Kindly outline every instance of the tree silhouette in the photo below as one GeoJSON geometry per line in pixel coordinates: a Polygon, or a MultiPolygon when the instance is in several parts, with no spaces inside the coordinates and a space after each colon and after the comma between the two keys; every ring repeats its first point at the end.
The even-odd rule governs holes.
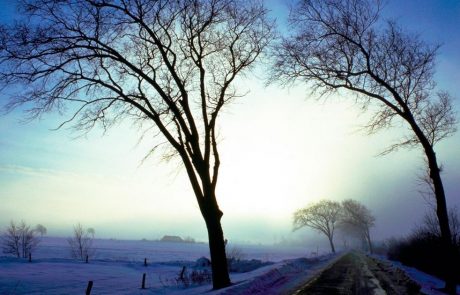
{"type": "Polygon", "coordinates": [[[336,202],[327,200],[323,200],[316,203],[312,204],[304,208],[298,210],[294,213],[293,218],[293,226],[295,231],[306,226],[314,229],[326,235],[329,241],[332,253],[335,253],[335,249],[333,241],[335,228],[340,216],[341,208],[340,204],[336,202]]]}
{"type": "Polygon", "coordinates": [[[94,252],[93,243],[95,232],[93,228],[89,228],[85,230],[82,225],[79,223],[74,226],[73,236],[67,239],[69,244],[72,257],[80,260],[88,262],[88,258],[93,255],[94,252]]]}
{"type": "Polygon", "coordinates": [[[25,258],[29,257],[32,252],[39,244],[41,240],[36,234],[40,232],[32,228],[23,221],[16,223],[12,220],[9,225],[6,229],[2,236],[2,244],[3,252],[7,254],[11,254],[19,258],[21,257],[25,258]]]}
{"type": "Polygon", "coordinates": [[[19,258],[21,257],[21,231],[20,226],[15,223],[16,222],[11,221],[10,224],[2,236],[2,245],[3,253],[10,254],[11,254],[19,258]]]}
{"type": "Polygon", "coordinates": [[[366,243],[370,253],[373,253],[373,249],[372,244],[370,233],[370,228],[374,226],[375,222],[375,218],[369,209],[357,201],[356,200],[348,199],[341,202],[342,209],[340,219],[339,226],[349,231],[353,231],[359,234],[359,236],[363,238],[366,243]]]}
{"type": "Polygon", "coordinates": [[[40,234],[41,238],[42,237],[47,234],[47,228],[41,224],[37,224],[35,228],[35,231],[40,234]]]}
{"type": "MultiPolygon", "coordinates": [[[[290,17],[292,35],[284,38],[277,51],[277,61],[273,71],[273,79],[286,83],[298,80],[305,81],[321,94],[331,93],[343,89],[352,92],[365,110],[370,106],[377,107],[376,113],[367,127],[370,133],[389,127],[397,120],[401,120],[409,127],[410,135],[388,149],[383,154],[404,147],[421,147],[424,152],[435,191],[437,216],[446,251],[454,258],[455,253],[448,218],[446,199],[437,158],[434,149],[435,144],[452,134],[456,131],[456,118],[452,107],[450,95],[446,92],[436,90],[433,75],[438,47],[428,45],[417,36],[406,33],[394,22],[380,22],[381,0],[302,0],[297,2],[290,17]]],[[[446,278],[446,289],[451,293],[455,292],[455,274],[452,270],[450,277],[446,278]]],[[[451,260],[445,262],[446,267],[455,270],[451,260]]]]}
{"type": "Polygon", "coordinates": [[[73,122],[77,129],[88,130],[97,124],[107,129],[126,117],[141,123],[147,129],[152,128],[162,135],[171,152],[182,160],[208,231],[214,289],[230,285],[221,220],[223,214],[218,205],[215,192],[219,173],[220,162],[216,134],[216,124],[219,113],[226,104],[240,96],[233,85],[234,80],[251,67],[273,36],[273,23],[267,20],[267,12],[261,1],[223,0],[66,0],[26,0],[21,2],[22,22],[8,27],[1,27],[0,54],[1,84],[13,86],[9,91],[15,91],[7,109],[22,105],[30,105],[29,114],[32,119],[48,111],[60,111],[65,108],[73,112],[64,124],[73,122]]]}

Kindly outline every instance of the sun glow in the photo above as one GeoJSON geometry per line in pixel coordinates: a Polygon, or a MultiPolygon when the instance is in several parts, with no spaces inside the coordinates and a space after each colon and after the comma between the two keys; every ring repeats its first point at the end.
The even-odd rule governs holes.
{"type": "MultiPolygon", "coordinates": [[[[331,98],[325,102],[318,102],[310,98],[299,88],[288,91],[260,87],[230,106],[219,120],[219,147],[221,166],[217,188],[218,202],[224,213],[224,223],[230,224],[230,229],[243,220],[253,224],[261,223],[275,227],[283,225],[289,233],[292,212],[309,203],[325,198],[338,200],[351,196],[343,194],[355,183],[349,169],[358,162],[359,154],[366,153],[363,143],[366,139],[362,135],[353,132],[363,121],[357,119],[356,109],[336,98],[331,98]]],[[[3,167],[3,175],[22,175],[21,185],[5,179],[2,192],[12,198],[24,196],[15,208],[4,207],[20,218],[26,217],[30,223],[45,223],[44,219],[52,219],[55,226],[70,228],[77,221],[93,227],[111,228],[108,232],[116,232],[115,225],[122,228],[132,223],[140,224],[135,232],[150,232],[156,234],[181,231],[184,227],[184,223],[191,224],[200,232],[205,232],[197,203],[184,169],[177,168],[180,161],[169,163],[159,162],[158,157],[139,164],[152,144],[146,141],[137,147],[138,132],[128,127],[118,127],[105,136],[92,135],[87,139],[62,139],[62,134],[48,131],[49,127],[36,124],[42,129],[28,139],[44,149],[43,156],[35,165],[46,169],[24,169],[19,161],[16,167],[3,167]],[[36,204],[30,209],[27,204],[36,204]],[[27,208],[27,217],[23,212],[27,208]]],[[[25,162],[37,159],[31,155],[25,162]]]]}
{"type": "Polygon", "coordinates": [[[305,95],[299,90],[284,98],[279,98],[287,95],[269,89],[253,94],[246,99],[245,108],[237,111],[223,119],[222,133],[226,135],[221,145],[222,164],[218,195],[222,207],[230,212],[252,214],[262,211],[268,218],[289,215],[298,207],[322,198],[331,198],[342,187],[341,174],[346,169],[349,149],[354,147],[347,141],[348,137],[353,136],[351,127],[356,119],[356,115],[349,105],[327,103],[315,105],[316,101],[305,101],[305,95]],[[289,104],[282,102],[289,99],[289,104]]]}

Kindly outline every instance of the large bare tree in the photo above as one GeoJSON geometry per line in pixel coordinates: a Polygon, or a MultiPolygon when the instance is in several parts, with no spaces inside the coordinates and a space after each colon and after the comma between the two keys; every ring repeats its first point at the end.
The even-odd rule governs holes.
{"type": "MultiPolygon", "coordinates": [[[[331,93],[343,89],[353,93],[364,108],[372,107],[376,112],[368,126],[371,133],[390,126],[398,120],[406,123],[410,134],[399,143],[391,146],[386,153],[402,147],[421,147],[424,152],[435,191],[437,215],[443,240],[447,251],[455,255],[448,218],[446,199],[437,157],[434,148],[435,144],[454,133],[456,129],[456,120],[449,93],[436,90],[434,78],[435,59],[437,54],[438,46],[432,46],[422,41],[419,36],[404,32],[395,22],[380,20],[382,6],[380,0],[299,0],[290,14],[291,35],[284,38],[277,51],[277,61],[273,71],[273,79],[283,82],[304,81],[321,94],[331,93]]],[[[455,267],[452,263],[453,259],[444,263],[452,270],[451,274],[446,280],[446,288],[450,293],[455,291],[455,267]]]]}
{"type": "Polygon", "coordinates": [[[234,86],[235,79],[252,66],[273,36],[273,23],[267,19],[267,11],[261,1],[225,0],[24,0],[21,5],[22,21],[17,24],[1,28],[0,59],[2,85],[11,85],[10,91],[15,91],[8,108],[26,104],[32,117],[37,117],[46,112],[66,108],[70,113],[69,122],[79,129],[87,130],[99,123],[105,129],[126,118],[141,122],[143,128],[150,128],[161,134],[170,151],[182,160],[208,231],[214,288],[221,288],[230,285],[221,220],[223,214],[216,199],[216,189],[220,164],[216,134],[216,123],[220,112],[225,105],[240,95],[234,86]]]}
{"type": "Polygon", "coordinates": [[[293,226],[295,231],[306,226],[314,229],[327,236],[331,249],[332,253],[335,253],[335,247],[333,242],[335,229],[340,217],[341,209],[341,205],[337,202],[326,200],[322,200],[306,207],[298,210],[294,212],[293,219],[293,226]]]}

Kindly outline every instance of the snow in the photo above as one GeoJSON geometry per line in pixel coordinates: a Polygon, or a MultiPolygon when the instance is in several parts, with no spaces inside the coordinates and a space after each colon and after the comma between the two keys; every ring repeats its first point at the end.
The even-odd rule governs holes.
{"type": "MultiPolygon", "coordinates": [[[[177,243],[146,241],[94,240],[95,254],[88,264],[70,258],[69,246],[65,238],[44,238],[41,245],[33,254],[33,260],[30,264],[26,259],[18,259],[6,256],[0,256],[0,294],[84,294],[89,280],[94,282],[91,294],[169,294],[174,295],[197,294],[223,295],[272,294],[290,294],[298,286],[312,278],[336,260],[339,256],[325,254],[318,256],[308,256],[312,249],[297,247],[284,247],[253,245],[229,245],[237,248],[244,254],[245,263],[235,269],[253,269],[247,272],[234,272],[230,273],[233,286],[220,290],[213,290],[210,282],[185,286],[177,280],[184,265],[189,275],[194,268],[198,271],[207,271],[206,267],[199,267],[196,262],[203,257],[209,257],[208,245],[203,243],[177,243]],[[146,274],[146,289],[141,289],[142,275],[146,274]],[[144,267],[144,258],[147,258],[148,265],[144,267]]],[[[396,267],[403,269],[410,277],[421,285],[423,293],[435,295],[442,294],[434,289],[444,286],[441,280],[410,267],[405,266],[397,262],[389,261],[396,267]]]]}
{"type": "Polygon", "coordinates": [[[176,280],[183,267],[189,272],[193,269],[196,261],[202,257],[209,257],[208,245],[200,243],[176,243],[145,241],[94,240],[95,254],[88,264],[70,258],[70,250],[65,238],[44,238],[41,245],[33,254],[31,264],[27,260],[4,256],[0,257],[0,294],[84,294],[89,280],[94,282],[91,294],[204,294],[279,294],[279,290],[289,290],[301,283],[324,267],[334,257],[328,255],[306,259],[306,253],[311,253],[305,248],[294,248],[254,245],[238,245],[247,260],[256,259],[252,261],[254,270],[242,273],[231,273],[231,279],[234,285],[226,289],[213,291],[210,282],[201,285],[196,284],[186,287],[176,280]],[[146,289],[141,289],[142,275],[146,273],[146,289]],[[272,263],[258,268],[263,261],[272,263]],[[148,266],[143,266],[144,258],[147,258],[148,266]]]}
{"type": "MultiPolygon", "coordinates": [[[[235,286],[215,292],[216,294],[229,295],[240,295],[259,294],[263,295],[288,294],[296,290],[296,288],[316,275],[329,265],[334,262],[336,255],[325,255],[315,258],[299,258],[290,260],[286,260],[270,267],[262,268],[249,276],[241,276],[241,281],[236,281],[235,286]]],[[[239,276],[237,274],[235,278],[239,276]]]]}
{"type": "MultiPolygon", "coordinates": [[[[388,260],[384,256],[378,255],[374,256],[379,259],[384,260],[392,264],[393,266],[402,270],[413,280],[418,283],[422,287],[420,291],[424,294],[429,295],[444,295],[446,294],[437,290],[444,287],[444,281],[438,278],[431,275],[425,273],[415,268],[404,265],[397,261],[388,260]]],[[[457,294],[460,294],[460,286],[457,286],[457,294]]]]}

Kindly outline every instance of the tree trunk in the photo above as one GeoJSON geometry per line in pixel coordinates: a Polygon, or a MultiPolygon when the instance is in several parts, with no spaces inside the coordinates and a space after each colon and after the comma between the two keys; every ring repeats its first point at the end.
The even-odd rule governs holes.
{"type": "Polygon", "coordinates": [[[445,262],[446,270],[445,285],[445,290],[450,294],[456,294],[456,275],[458,267],[455,263],[456,250],[453,244],[451,231],[448,218],[448,212],[442,180],[440,176],[440,171],[437,165],[436,157],[434,152],[434,150],[428,160],[430,171],[430,175],[435,189],[436,203],[436,212],[439,222],[441,234],[441,238],[444,245],[445,249],[448,254],[449,255],[445,256],[449,258],[445,262]]]}
{"type": "Polygon", "coordinates": [[[445,193],[435,152],[433,147],[417,124],[412,116],[405,119],[408,121],[420,142],[424,150],[427,159],[430,172],[430,177],[432,180],[434,188],[436,201],[436,212],[441,233],[441,237],[444,248],[447,254],[447,258],[444,262],[446,269],[445,285],[445,291],[450,294],[456,294],[456,277],[458,266],[455,264],[456,250],[452,240],[452,236],[450,227],[445,193]]]}
{"type": "MultiPolygon", "coordinates": [[[[205,166],[205,167],[194,164],[197,171],[201,171],[203,175],[201,178],[202,187],[200,188],[195,175],[194,168],[190,165],[186,165],[187,172],[193,188],[202,215],[206,224],[208,235],[211,263],[213,288],[215,290],[227,287],[231,285],[228,269],[225,248],[224,236],[221,224],[221,219],[223,214],[218,205],[213,185],[208,175],[206,175],[210,167],[205,166]]],[[[186,154],[183,158],[184,163],[189,162],[186,154]]]]}
{"type": "Polygon", "coordinates": [[[373,250],[372,241],[371,243],[369,228],[367,228],[366,237],[367,241],[370,254],[373,254],[373,250]]]}
{"type": "Polygon", "coordinates": [[[333,238],[328,236],[329,241],[332,253],[336,253],[333,241],[333,238]]]}
{"type": "Polygon", "coordinates": [[[212,209],[202,213],[205,220],[207,227],[211,260],[212,273],[213,289],[219,289],[230,286],[231,282],[229,277],[225,247],[224,237],[222,227],[220,221],[222,216],[222,212],[217,208],[212,209]]]}

